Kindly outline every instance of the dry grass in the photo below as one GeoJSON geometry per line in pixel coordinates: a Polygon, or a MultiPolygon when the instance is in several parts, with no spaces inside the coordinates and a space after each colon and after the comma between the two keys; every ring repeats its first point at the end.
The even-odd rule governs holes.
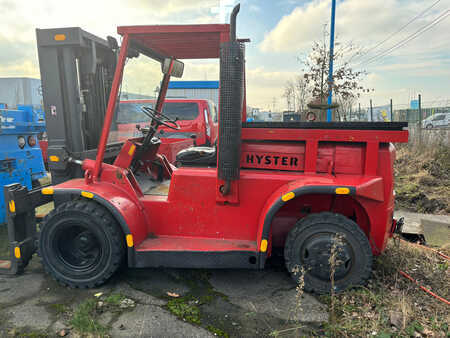
{"type": "Polygon", "coordinates": [[[428,149],[409,146],[398,146],[397,153],[397,159],[395,163],[395,177],[396,203],[398,207],[416,212],[431,213],[450,214],[450,147],[443,145],[438,145],[428,149]]]}
{"type": "Polygon", "coordinates": [[[359,287],[336,295],[321,297],[329,306],[331,317],[335,319],[325,326],[323,331],[318,334],[340,337],[361,336],[391,337],[396,336],[420,336],[447,337],[450,333],[448,326],[450,321],[449,306],[437,300],[424,292],[408,280],[398,274],[398,269],[403,270],[424,285],[442,297],[449,299],[450,273],[447,262],[433,252],[412,246],[403,242],[396,242],[392,241],[383,255],[376,259],[374,274],[367,287],[359,287]]]}

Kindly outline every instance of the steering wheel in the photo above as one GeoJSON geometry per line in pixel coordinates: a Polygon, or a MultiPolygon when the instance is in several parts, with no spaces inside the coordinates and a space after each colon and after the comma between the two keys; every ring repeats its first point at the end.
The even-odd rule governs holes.
{"type": "Polygon", "coordinates": [[[160,124],[174,130],[180,130],[180,126],[177,123],[177,119],[174,120],[161,113],[159,113],[155,110],[153,108],[142,106],[142,110],[147,116],[156,121],[160,124]]]}

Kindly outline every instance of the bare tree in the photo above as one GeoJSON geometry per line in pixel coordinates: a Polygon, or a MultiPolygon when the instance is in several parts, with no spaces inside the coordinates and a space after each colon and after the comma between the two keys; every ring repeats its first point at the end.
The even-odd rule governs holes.
{"type": "Polygon", "coordinates": [[[292,80],[288,80],[285,84],[284,92],[283,97],[286,98],[287,105],[287,109],[290,111],[295,111],[296,109],[296,90],[294,82],[292,80]]]}
{"type": "Polygon", "coordinates": [[[340,120],[344,119],[342,120],[349,121],[350,119],[350,113],[356,103],[356,97],[354,96],[348,96],[344,99],[341,95],[337,96],[337,100],[339,104],[339,106],[336,110],[336,117],[340,120]]]}
{"type": "Polygon", "coordinates": [[[361,93],[371,91],[362,86],[361,82],[367,73],[363,70],[354,70],[347,61],[339,62],[345,56],[345,52],[351,52],[352,47],[347,45],[342,47],[337,43],[337,49],[332,61],[336,64],[331,83],[328,82],[330,53],[327,46],[324,46],[318,42],[314,42],[311,53],[304,62],[304,78],[311,90],[312,97],[327,97],[331,88],[334,95],[342,97],[345,101],[349,96],[359,97],[361,93]]]}
{"type": "Polygon", "coordinates": [[[367,74],[365,70],[356,70],[352,68],[350,63],[354,57],[359,55],[363,50],[352,42],[341,44],[337,38],[333,57],[334,67],[333,77],[330,83],[328,79],[329,73],[329,64],[330,56],[329,47],[327,43],[327,30],[324,26],[324,36],[323,41],[315,41],[309,54],[306,58],[298,60],[303,64],[303,77],[307,90],[314,100],[321,102],[326,102],[331,89],[336,101],[343,105],[339,111],[341,114],[349,109],[351,103],[363,93],[372,91],[362,86],[362,81],[367,74]]]}
{"type": "Polygon", "coordinates": [[[295,79],[295,95],[297,103],[298,111],[302,112],[306,111],[309,98],[308,86],[306,81],[305,80],[303,75],[298,75],[295,79]]]}

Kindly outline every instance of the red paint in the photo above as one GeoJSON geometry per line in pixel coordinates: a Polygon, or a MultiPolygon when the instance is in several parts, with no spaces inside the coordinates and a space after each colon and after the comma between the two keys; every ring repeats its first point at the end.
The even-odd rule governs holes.
{"type": "Polygon", "coordinates": [[[149,26],[138,26],[118,27],[117,32],[121,35],[133,34],[136,40],[140,43],[162,55],[179,59],[197,59],[218,58],[219,54],[220,42],[228,41],[229,35],[229,25],[225,24],[215,24],[211,25],[171,25],[149,26]]]}
{"type": "Polygon", "coordinates": [[[41,149],[42,153],[42,155],[44,163],[48,163],[48,140],[39,140],[39,145],[41,149]]]}

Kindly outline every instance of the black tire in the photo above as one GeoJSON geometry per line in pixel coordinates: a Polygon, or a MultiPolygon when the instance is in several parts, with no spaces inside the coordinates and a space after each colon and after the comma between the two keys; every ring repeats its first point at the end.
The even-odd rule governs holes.
{"type": "Polygon", "coordinates": [[[432,124],[428,124],[427,126],[426,124],[426,129],[432,129],[433,127],[433,125],[432,124]]]}
{"type": "Polygon", "coordinates": [[[91,288],[103,284],[115,273],[122,263],[125,255],[125,247],[123,234],[117,222],[104,207],[93,201],[84,200],[80,199],[63,203],[45,217],[40,233],[39,250],[45,269],[52,277],[63,285],[79,288],[91,288]]]}
{"type": "Polygon", "coordinates": [[[370,244],[367,237],[355,222],[342,215],[329,212],[324,212],[310,215],[298,221],[288,234],[284,250],[285,264],[293,279],[298,283],[302,268],[304,268],[304,291],[322,294],[330,292],[332,285],[330,277],[331,271],[329,260],[331,253],[331,249],[336,238],[336,234],[340,235],[339,244],[335,245],[338,263],[335,264],[334,283],[334,289],[337,293],[353,286],[364,285],[371,275],[373,258],[370,244]]]}

